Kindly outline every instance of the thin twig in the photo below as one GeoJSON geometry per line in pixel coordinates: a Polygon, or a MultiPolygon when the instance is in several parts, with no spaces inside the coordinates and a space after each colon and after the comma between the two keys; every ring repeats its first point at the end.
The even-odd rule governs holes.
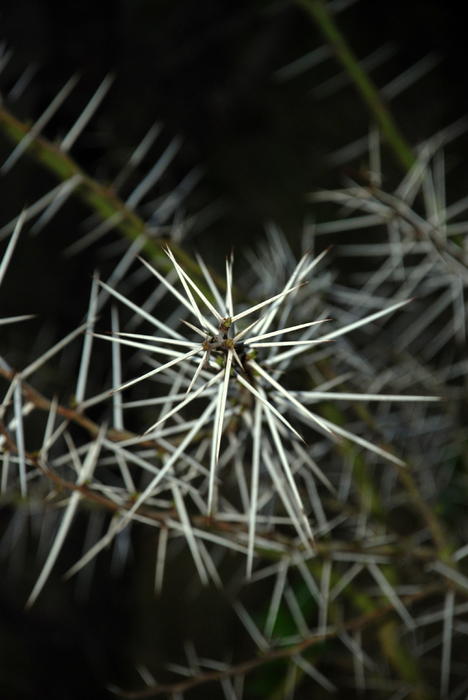
{"type": "MultiPolygon", "coordinates": [[[[390,604],[378,608],[370,612],[351,619],[338,628],[332,629],[320,634],[315,634],[290,647],[270,650],[264,654],[232,666],[220,671],[211,671],[203,673],[186,680],[171,683],[148,687],[138,691],[125,691],[112,688],[113,692],[121,697],[132,699],[154,697],[165,694],[183,693],[195,687],[211,682],[246,674],[256,669],[274,661],[291,658],[326,640],[334,638],[343,631],[352,632],[364,629],[380,621],[395,610],[390,604]]],[[[424,590],[401,598],[407,607],[444,591],[443,587],[439,585],[429,585],[424,590]]]]}
{"type": "Polygon", "coordinates": [[[313,19],[335,52],[337,58],[342,64],[358,91],[363,101],[367,106],[399,163],[407,172],[415,162],[415,157],[409,145],[396,124],[377,89],[356,58],[344,36],[339,29],[333,17],[322,0],[296,0],[296,4],[304,8],[313,19]]]}

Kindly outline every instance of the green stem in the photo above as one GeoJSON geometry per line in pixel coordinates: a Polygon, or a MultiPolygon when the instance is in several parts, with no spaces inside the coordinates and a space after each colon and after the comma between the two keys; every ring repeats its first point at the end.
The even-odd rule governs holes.
{"type": "MultiPolygon", "coordinates": [[[[36,136],[25,151],[62,182],[78,176],[80,181],[75,191],[78,197],[103,220],[115,220],[115,229],[132,241],[146,233],[146,224],[139,216],[125,205],[111,188],[99,183],[83,171],[71,157],[45,138],[36,136]]],[[[0,128],[12,142],[19,143],[29,132],[29,127],[17,119],[2,106],[0,110],[0,128]]],[[[167,271],[173,267],[163,250],[166,240],[146,235],[144,249],[152,261],[157,264],[158,268],[167,271]]],[[[194,260],[175,243],[170,241],[171,249],[187,271],[191,272],[197,279],[201,280],[200,271],[194,260]]],[[[206,289],[205,282],[201,281],[201,286],[206,289]]]]}
{"type": "MultiPolygon", "coordinates": [[[[451,566],[454,566],[452,555],[453,547],[443,525],[443,524],[429,504],[423,498],[413,475],[411,464],[407,464],[406,466],[394,465],[400,480],[414,507],[429,530],[440,560],[451,566]]],[[[378,429],[373,418],[371,413],[365,405],[356,406],[356,411],[360,418],[370,427],[374,430],[378,429]]],[[[390,450],[390,446],[384,446],[390,450]]]]}
{"type": "Polygon", "coordinates": [[[393,118],[383,101],[376,87],[361,66],[346,40],[336,24],[333,17],[322,0],[295,0],[298,5],[302,6],[313,19],[326,39],[334,50],[336,55],[351,79],[360,95],[376,122],[399,164],[407,171],[411,168],[415,161],[415,156],[410,146],[400,131],[393,118]]]}
{"type": "Polygon", "coordinates": [[[401,631],[395,619],[389,619],[382,622],[379,627],[377,632],[381,646],[385,650],[385,654],[394,668],[398,673],[402,679],[406,681],[410,689],[407,697],[413,700],[429,700],[435,697],[424,683],[423,675],[415,659],[401,634],[401,631]]]}

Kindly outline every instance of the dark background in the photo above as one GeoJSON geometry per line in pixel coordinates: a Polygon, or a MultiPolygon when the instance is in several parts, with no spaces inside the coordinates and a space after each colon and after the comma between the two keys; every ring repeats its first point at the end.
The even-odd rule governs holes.
{"type": "MultiPolygon", "coordinates": [[[[106,73],[113,72],[117,78],[94,124],[95,133],[81,138],[72,152],[79,162],[106,181],[127,149],[135,145],[155,120],[164,122],[168,136],[180,135],[185,143],[175,165],[180,175],[194,165],[201,165],[206,173],[199,194],[200,202],[221,200],[226,208],[222,223],[223,235],[229,242],[257,236],[264,222],[272,219],[296,233],[304,218],[304,193],[319,186],[340,182],[340,171],[330,172],[326,155],[367,132],[368,118],[350,86],[330,98],[314,99],[313,88],[340,70],[332,60],[285,83],[274,80],[275,71],[323,43],[311,20],[292,3],[282,2],[119,2],[2,2],[2,34],[14,54],[6,71],[8,78],[33,62],[39,70],[18,109],[25,118],[37,117],[71,74],[79,71],[82,80],[46,133],[56,134],[74,119],[106,73]]],[[[415,144],[466,113],[468,99],[464,24],[449,2],[406,2],[378,3],[362,0],[341,13],[339,22],[360,59],[388,42],[395,46],[396,56],[373,73],[377,83],[381,86],[431,51],[442,60],[428,76],[396,99],[392,107],[403,132],[415,144]]]]}
{"type": "MultiPolygon", "coordinates": [[[[180,134],[184,144],[163,183],[167,191],[191,168],[200,164],[205,175],[187,203],[188,213],[218,202],[216,219],[207,223],[187,247],[200,249],[215,264],[218,253],[261,239],[265,222],[276,221],[296,246],[306,216],[321,216],[305,203],[305,193],[318,187],[339,185],[351,166],[330,168],[327,155],[367,132],[369,119],[351,87],[344,87],[337,95],[319,101],[312,89],[341,69],[331,60],[284,83],[274,79],[275,71],[323,43],[311,20],[292,3],[207,1],[151,2],[142,0],[81,2],[2,1],[0,9],[1,35],[13,54],[0,79],[3,94],[29,63],[38,67],[30,88],[13,110],[20,119],[36,119],[71,73],[81,73],[80,85],[45,132],[52,139],[70,125],[107,72],[115,73],[116,80],[101,110],[71,152],[78,162],[98,179],[108,182],[155,119],[164,122],[163,144],[180,134]]],[[[86,596],[79,596],[76,584],[62,582],[58,574],[80,554],[82,523],[79,518],[67,552],[33,610],[26,614],[22,608],[40,567],[34,556],[34,538],[20,541],[12,553],[3,537],[0,585],[0,696],[7,698],[105,698],[105,683],[115,681],[134,688],[139,684],[134,668],[141,662],[156,670],[161,660],[178,658],[185,638],[197,636],[208,654],[233,647],[241,659],[249,655],[249,648],[236,648],[240,632],[227,615],[223,596],[192,585],[193,568],[183,562],[159,601],[150,594],[155,540],[136,537],[133,561],[117,576],[110,576],[111,554],[102,556],[86,596]]],[[[431,51],[440,56],[441,62],[426,78],[394,101],[393,111],[403,132],[413,145],[468,112],[465,24],[450,2],[419,0],[381,3],[362,0],[340,14],[338,20],[359,58],[390,41],[398,48],[394,58],[374,73],[380,86],[431,51]]],[[[76,238],[86,211],[72,202],[39,238],[22,240],[0,309],[5,315],[34,311],[47,320],[50,335],[56,338],[79,323],[86,307],[90,277],[96,265],[107,265],[93,248],[75,259],[64,261],[62,249],[76,238]]],[[[25,159],[1,182],[0,222],[1,226],[42,192],[45,181],[54,179],[25,159]]],[[[467,156],[463,139],[449,150],[448,162],[453,169],[454,198],[466,192],[466,180],[460,175],[467,156]]],[[[9,360],[21,366],[30,348],[21,334],[11,344],[9,360]]],[[[389,187],[400,178],[400,170],[387,153],[386,176],[389,187]]],[[[207,687],[197,697],[219,697],[220,689],[207,687]]],[[[5,159],[11,147],[0,133],[0,152],[5,159]]],[[[4,507],[0,524],[6,528],[11,511],[4,507]]]]}

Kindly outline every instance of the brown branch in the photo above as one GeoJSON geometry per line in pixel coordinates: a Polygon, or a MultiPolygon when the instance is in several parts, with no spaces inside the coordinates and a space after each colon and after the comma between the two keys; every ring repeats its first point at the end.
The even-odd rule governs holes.
{"type": "MultiPolygon", "coordinates": [[[[58,404],[54,407],[57,413],[67,420],[76,424],[83,428],[93,437],[97,437],[102,427],[90,419],[77,408],[68,407],[58,404]]],[[[50,411],[54,403],[39,392],[26,382],[21,381],[22,392],[27,401],[31,403],[38,409],[46,411],[50,411]]],[[[115,442],[131,439],[137,437],[134,433],[128,431],[111,428],[106,432],[106,437],[115,442]]],[[[20,373],[12,370],[8,370],[0,367],[0,375],[12,382],[20,373]]],[[[144,446],[154,446],[159,449],[163,449],[155,440],[149,440],[141,443],[144,446]]]]}
{"type": "MultiPolygon", "coordinates": [[[[290,647],[270,650],[264,654],[229,667],[221,671],[211,671],[202,673],[189,679],[171,683],[155,685],[136,691],[127,691],[114,688],[110,688],[114,693],[124,698],[134,699],[154,697],[165,694],[182,693],[200,685],[233,677],[247,674],[259,667],[278,660],[289,659],[326,640],[334,638],[343,631],[352,632],[361,630],[380,621],[394,611],[393,605],[388,604],[367,613],[351,619],[340,628],[333,629],[321,634],[315,634],[290,647]]],[[[425,590],[401,598],[407,607],[435,595],[444,592],[445,588],[440,585],[429,585],[425,590]]]]}
{"type": "MultiPolygon", "coordinates": [[[[401,558],[406,556],[423,561],[434,561],[438,554],[430,547],[413,547],[410,541],[407,545],[395,546],[390,545],[362,548],[358,542],[316,542],[314,546],[317,553],[324,557],[331,557],[335,552],[363,553],[401,558]]],[[[100,505],[113,512],[130,509],[133,504],[118,504],[84,485],[79,486],[65,479],[39,461],[36,453],[26,452],[26,458],[59,488],[71,491],[79,491],[86,500],[100,505]]],[[[93,438],[100,433],[100,426],[76,409],[57,404],[54,409],[64,418],[84,428],[93,438]]],[[[245,526],[231,524],[205,516],[194,516],[193,521],[197,527],[233,536],[240,531],[246,531],[245,526]]],[[[405,469],[401,468],[399,473],[404,482],[410,480],[405,485],[411,492],[419,510],[423,511],[426,522],[431,522],[433,531],[437,529],[432,522],[434,518],[429,506],[422,501],[412,480],[405,469]]],[[[38,410],[51,411],[52,402],[26,382],[21,382],[22,391],[27,401],[32,403],[38,410]]],[[[116,443],[137,437],[132,432],[110,428],[105,436],[116,443]]],[[[264,539],[282,543],[290,550],[301,551],[287,536],[276,533],[264,533],[264,539]]],[[[175,512],[156,513],[152,510],[138,509],[138,513],[159,522],[175,516],[175,512]]],[[[7,449],[13,453],[17,452],[16,445],[5,427],[0,422],[0,432],[4,436],[7,449]]],[[[0,375],[12,382],[17,375],[16,371],[0,368],[0,375]]],[[[160,446],[157,441],[149,439],[139,444],[165,451],[164,447],[160,446]]],[[[434,537],[440,553],[444,551],[442,538],[437,539],[434,537]]],[[[345,504],[340,504],[340,508],[345,508],[345,504]]],[[[267,551],[264,546],[261,551],[267,551]]],[[[273,551],[270,556],[276,556],[273,551]]]]}

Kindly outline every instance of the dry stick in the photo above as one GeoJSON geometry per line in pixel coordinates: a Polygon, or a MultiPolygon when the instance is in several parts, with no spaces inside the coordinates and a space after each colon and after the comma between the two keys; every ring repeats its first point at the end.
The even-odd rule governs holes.
{"type": "MultiPolygon", "coordinates": [[[[327,558],[336,553],[350,553],[383,556],[391,558],[412,557],[417,560],[429,563],[434,561],[437,554],[433,548],[421,546],[413,547],[410,542],[406,548],[396,545],[379,545],[362,547],[352,542],[334,540],[329,542],[317,542],[315,547],[317,554],[327,558]]],[[[49,467],[44,466],[39,460],[36,453],[26,452],[25,457],[61,490],[79,491],[85,500],[98,504],[113,512],[130,509],[133,504],[129,503],[120,504],[90,489],[86,484],[82,485],[66,480],[49,467]]],[[[239,532],[247,532],[246,526],[232,524],[203,515],[192,517],[193,522],[199,527],[204,527],[208,530],[212,530],[232,534],[239,532]]],[[[136,513],[159,522],[164,521],[168,518],[173,519],[176,514],[175,510],[159,512],[142,507],[136,513]]],[[[17,453],[16,445],[5,428],[0,423],[0,434],[4,436],[7,449],[12,453],[17,453]]],[[[285,535],[276,536],[265,533],[263,539],[284,543],[292,551],[293,545],[285,535]]],[[[270,558],[276,558],[281,555],[276,549],[270,553],[270,558]]],[[[264,545],[261,551],[266,557],[267,553],[264,545]]],[[[449,582],[455,590],[458,586],[453,582],[449,582]]],[[[462,589],[463,595],[468,596],[466,589],[462,589]]]]}
{"type": "MultiPolygon", "coordinates": [[[[58,414],[66,419],[79,425],[85,429],[92,437],[97,437],[100,431],[100,426],[87,417],[78,410],[60,405],[56,408],[58,414]]],[[[21,382],[22,390],[24,397],[37,408],[46,411],[50,411],[52,406],[52,402],[26,382],[21,382]]],[[[136,434],[122,430],[111,429],[107,432],[106,437],[114,441],[124,440],[134,438],[136,434]]],[[[0,375],[9,381],[13,381],[18,372],[4,369],[0,367],[0,375]]],[[[155,441],[148,441],[148,444],[154,445],[155,441]]]]}
{"type": "MultiPolygon", "coordinates": [[[[414,479],[407,468],[396,466],[399,477],[410,496],[412,501],[430,530],[441,560],[454,567],[450,554],[452,548],[448,541],[442,525],[437,517],[430,507],[421,496],[414,479]]],[[[101,427],[83,414],[78,410],[58,405],[56,410],[58,414],[70,421],[79,425],[89,432],[91,436],[96,437],[99,433],[101,427]]],[[[47,411],[51,409],[52,402],[41,394],[30,385],[23,381],[22,390],[26,399],[39,409],[47,411]]],[[[110,429],[107,434],[108,438],[115,441],[127,440],[136,437],[133,433],[121,430],[110,429]]],[[[0,368],[0,375],[12,382],[16,374],[16,372],[0,368]]],[[[149,440],[144,444],[155,445],[155,440],[149,440]]],[[[372,422],[370,415],[366,412],[367,421],[372,422]]]]}
{"type": "MultiPolygon", "coordinates": [[[[419,512],[426,523],[431,533],[439,555],[440,559],[449,565],[454,566],[450,553],[452,549],[448,540],[442,524],[430,507],[424,500],[420,494],[415,481],[409,469],[395,465],[397,469],[399,477],[412,500],[413,504],[419,512]]],[[[56,410],[59,415],[79,425],[89,432],[91,436],[95,437],[99,434],[100,426],[94,422],[78,410],[58,405],[56,410]]],[[[25,398],[37,408],[47,411],[51,409],[52,402],[41,394],[30,385],[23,381],[22,388],[25,398]]],[[[135,434],[122,430],[110,429],[107,434],[108,439],[119,441],[134,438],[135,434]]],[[[16,372],[0,368],[0,375],[12,382],[16,374],[16,372]]],[[[144,444],[157,445],[154,440],[149,440],[144,444]]],[[[365,411],[368,422],[372,422],[370,415],[365,411]]]]}
{"type": "Polygon", "coordinates": [[[385,105],[376,87],[359,63],[343,35],[336,24],[334,18],[322,0],[295,0],[296,4],[304,8],[314,20],[334,51],[337,58],[341,63],[350,77],[363,101],[367,106],[399,163],[407,172],[416,161],[412,150],[396,124],[390,112],[385,105]]]}
{"type": "MultiPolygon", "coordinates": [[[[248,673],[266,664],[277,660],[291,658],[324,641],[335,637],[344,630],[348,632],[359,631],[381,620],[394,611],[393,606],[389,604],[376,609],[368,613],[361,615],[350,620],[338,629],[334,629],[324,633],[313,635],[294,645],[286,648],[270,650],[263,655],[229,667],[225,670],[202,673],[190,679],[173,683],[151,686],[139,691],[127,691],[111,689],[121,697],[132,699],[145,698],[165,694],[182,693],[202,684],[248,673]]],[[[411,605],[444,591],[444,587],[439,585],[430,585],[425,589],[414,594],[401,597],[405,605],[411,605]]]]}
{"type": "MultiPolygon", "coordinates": [[[[437,559],[437,551],[428,546],[416,546],[410,541],[405,545],[378,544],[373,546],[362,546],[357,542],[334,540],[325,542],[316,541],[314,548],[318,556],[329,557],[337,553],[369,554],[391,558],[411,557],[419,561],[430,563],[437,559]]],[[[78,485],[65,479],[50,468],[43,465],[38,459],[37,453],[26,451],[26,459],[38,469],[60,489],[80,492],[84,499],[100,505],[113,512],[130,509],[133,504],[120,504],[92,490],[86,485],[78,485]]],[[[239,532],[247,532],[246,526],[241,524],[233,524],[204,516],[193,516],[193,522],[199,527],[234,535],[239,532]]],[[[94,435],[95,426],[91,421],[82,422],[80,415],[58,404],[56,411],[71,421],[77,422],[83,427],[91,428],[90,434],[94,435]]],[[[138,509],[137,513],[155,521],[159,521],[174,517],[175,511],[156,512],[142,507],[138,509]]],[[[284,544],[290,552],[295,548],[300,552],[302,547],[295,547],[287,536],[264,533],[264,540],[284,544]]],[[[17,454],[17,446],[6,429],[0,422],[0,434],[4,437],[6,447],[10,453],[17,454]]],[[[115,441],[128,438],[130,434],[122,431],[110,430],[106,437],[115,441]]],[[[276,559],[283,554],[275,549],[268,553],[265,545],[261,546],[262,555],[272,559],[276,559]]],[[[46,409],[47,399],[35,405],[37,409],[46,409]]],[[[29,392],[30,397],[38,396],[37,392],[29,392]]],[[[454,589],[458,588],[454,582],[448,582],[454,589]]],[[[464,596],[468,595],[466,589],[460,589],[464,596]]],[[[155,446],[154,441],[147,441],[147,445],[155,446]]]]}
{"type": "MultiPolygon", "coordinates": [[[[358,553],[363,552],[392,557],[412,556],[419,560],[426,561],[433,561],[438,553],[433,548],[420,546],[415,547],[411,544],[406,547],[390,545],[379,545],[362,549],[357,543],[336,540],[329,542],[316,542],[315,547],[318,555],[329,556],[336,552],[351,552],[358,553]]],[[[96,493],[85,486],[79,486],[62,478],[52,470],[45,467],[38,462],[36,453],[26,452],[26,458],[38,468],[59,487],[70,491],[79,490],[86,499],[100,504],[113,511],[127,508],[96,493]]],[[[100,426],[75,409],[57,404],[55,409],[59,415],[85,429],[93,438],[99,434],[100,426]]],[[[26,400],[34,405],[36,409],[50,412],[52,402],[26,382],[22,382],[22,390],[26,400]]],[[[235,533],[240,530],[245,530],[244,526],[235,525],[202,516],[199,518],[195,517],[194,521],[199,525],[213,525],[216,530],[235,533]]],[[[106,434],[106,438],[116,442],[125,441],[137,436],[128,431],[110,428],[106,434]]],[[[0,432],[5,438],[9,452],[17,452],[16,446],[8,432],[0,425],[0,432]]],[[[15,378],[15,372],[0,367],[0,375],[11,381],[15,378]]],[[[165,450],[153,438],[139,444],[165,450]]],[[[156,520],[160,520],[162,516],[151,511],[144,511],[145,516],[152,517],[156,520]]],[[[282,541],[286,545],[290,544],[289,540],[285,535],[279,538],[271,537],[273,541],[282,541]]],[[[429,510],[428,518],[431,514],[429,507],[422,500],[421,507],[429,510]]],[[[408,471],[402,467],[401,471],[404,476],[408,475],[408,471]]],[[[278,556],[278,552],[271,552],[272,557],[278,556]]],[[[265,540],[271,539],[267,533],[264,536],[265,540]]],[[[344,504],[339,504],[342,509],[344,504]]]]}

